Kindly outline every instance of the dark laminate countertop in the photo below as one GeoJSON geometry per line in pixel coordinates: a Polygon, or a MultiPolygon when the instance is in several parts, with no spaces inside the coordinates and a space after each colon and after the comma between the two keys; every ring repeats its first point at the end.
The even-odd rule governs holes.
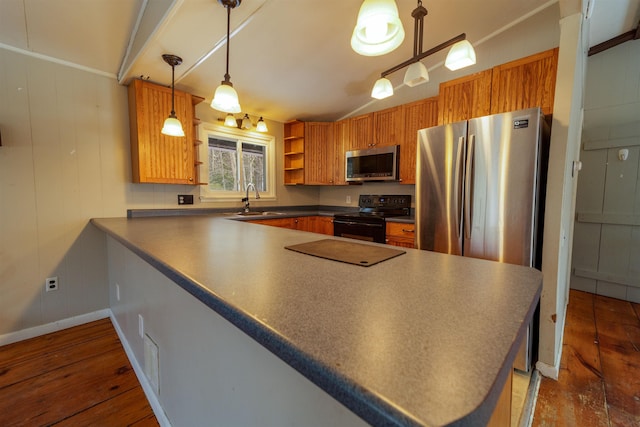
{"type": "Polygon", "coordinates": [[[93,219],[92,223],[128,247],[197,298],[227,319],[372,425],[480,425],[488,422],[518,349],[519,342],[539,298],[542,278],[540,272],[529,268],[410,249],[403,255],[370,267],[362,267],[314,257],[286,250],[284,246],[327,238],[317,234],[233,221],[223,215],[93,219]]]}

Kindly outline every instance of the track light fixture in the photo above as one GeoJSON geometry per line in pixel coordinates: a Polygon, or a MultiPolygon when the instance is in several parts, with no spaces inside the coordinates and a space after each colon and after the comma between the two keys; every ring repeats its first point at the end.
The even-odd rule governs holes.
{"type": "Polygon", "coordinates": [[[185,134],[180,121],[176,118],[174,103],[174,69],[176,65],[180,65],[182,63],[182,59],[177,56],[169,54],[163,54],[162,57],[165,62],[170,65],[172,69],[171,91],[171,111],[169,117],[165,121],[161,133],[170,136],[184,137],[185,134]]]}
{"type": "Polygon", "coordinates": [[[214,97],[211,103],[211,107],[222,112],[233,113],[240,113],[241,109],[239,102],[237,93],[233,87],[233,85],[230,80],[229,69],[230,30],[230,19],[231,9],[232,9],[240,5],[241,0],[218,0],[219,3],[227,9],[227,25],[226,48],[226,72],[224,76],[224,79],[215,91],[214,97]]]}
{"type": "Polygon", "coordinates": [[[466,34],[463,33],[424,52],[422,51],[423,33],[424,26],[423,21],[428,12],[422,5],[422,1],[418,0],[416,9],[411,12],[414,19],[414,40],[413,57],[381,73],[381,78],[376,81],[371,94],[372,98],[383,99],[393,95],[393,88],[387,76],[403,68],[408,67],[404,77],[404,84],[411,87],[428,82],[429,78],[427,69],[420,61],[429,56],[451,46],[451,50],[448,54],[444,65],[451,70],[456,70],[476,63],[476,59],[475,52],[472,46],[466,39],[466,34]]]}

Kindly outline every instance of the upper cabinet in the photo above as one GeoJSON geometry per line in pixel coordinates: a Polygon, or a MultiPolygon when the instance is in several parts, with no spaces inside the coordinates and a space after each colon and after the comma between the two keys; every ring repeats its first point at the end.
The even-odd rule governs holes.
{"type": "Polygon", "coordinates": [[[373,112],[348,119],[349,121],[349,146],[344,148],[346,151],[366,149],[371,148],[373,144],[373,112]]]}
{"type": "Polygon", "coordinates": [[[398,145],[402,144],[405,132],[404,125],[404,110],[402,106],[394,107],[379,111],[373,113],[373,146],[385,146],[398,145]]]}
{"type": "Polygon", "coordinates": [[[558,48],[547,51],[501,65],[493,68],[492,83],[491,112],[493,114],[540,106],[544,115],[552,114],[553,110],[558,54],[558,48]]]}
{"type": "Polygon", "coordinates": [[[490,69],[485,71],[473,74],[449,81],[441,83],[439,89],[438,114],[438,124],[445,124],[482,116],[490,114],[491,108],[491,96],[492,70],[490,69]]]}
{"type": "Polygon", "coordinates": [[[174,137],[161,134],[164,121],[171,111],[171,89],[150,82],[137,79],[130,84],[128,90],[130,125],[130,137],[132,168],[132,180],[136,183],[198,184],[198,173],[197,146],[200,142],[196,140],[198,120],[194,116],[195,107],[202,99],[181,91],[175,90],[175,114],[181,122],[185,133],[185,137],[174,137]]]}
{"type": "Polygon", "coordinates": [[[432,97],[403,105],[404,135],[401,145],[400,152],[400,178],[402,184],[415,184],[416,166],[417,133],[419,130],[437,125],[438,117],[438,97],[432,97]]]}
{"type": "Polygon", "coordinates": [[[301,121],[296,120],[284,123],[284,184],[288,185],[305,184],[305,175],[304,171],[305,163],[305,124],[301,121]]]}
{"type": "Polygon", "coordinates": [[[331,185],[335,184],[336,178],[336,152],[335,139],[333,133],[335,125],[331,122],[305,122],[305,161],[306,163],[304,172],[305,178],[305,184],[314,185],[331,185]]]}
{"type": "Polygon", "coordinates": [[[350,127],[350,119],[345,119],[334,123],[333,135],[334,137],[334,158],[333,162],[335,179],[333,185],[346,185],[346,174],[345,170],[346,166],[346,160],[345,153],[348,149],[349,145],[350,127]]]}

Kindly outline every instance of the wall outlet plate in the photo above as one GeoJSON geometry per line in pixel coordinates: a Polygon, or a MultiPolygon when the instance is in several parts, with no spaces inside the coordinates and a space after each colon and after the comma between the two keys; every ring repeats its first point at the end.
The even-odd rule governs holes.
{"type": "Polygon", "coordinates": [[[45,288],[46,292],[48,292],[58,290],[58,277],[50,277],[45,279],[45,288]]]}
{"type": "Polygon", "coordinates": [[[193,205],[193,195],[178,195],[178,205],[193,205]]]}

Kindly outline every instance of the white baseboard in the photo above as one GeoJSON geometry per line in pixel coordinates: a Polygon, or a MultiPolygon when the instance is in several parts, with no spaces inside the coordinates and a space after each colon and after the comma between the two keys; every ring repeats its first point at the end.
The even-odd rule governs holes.
{"type": "Polygon", "coordinates": [[[110,317],[111,311],[110,309],[103,309],[93,312],[84,314],[38,326],[33,327],[5,334],[0,336],[0,346],[10,344],[50,333],[98,320],[110,317]]]}
{"type": "Polygon", "coordinates": [[[140,365],[135,357],[134,353],[129,344],[113,313],[109,310],[111,320],[122,344],[129,360],[139,381],[157,419],[157,420],[161,427],[172,427],[152,387],[144,373],[144,369],[140,365]]]}

